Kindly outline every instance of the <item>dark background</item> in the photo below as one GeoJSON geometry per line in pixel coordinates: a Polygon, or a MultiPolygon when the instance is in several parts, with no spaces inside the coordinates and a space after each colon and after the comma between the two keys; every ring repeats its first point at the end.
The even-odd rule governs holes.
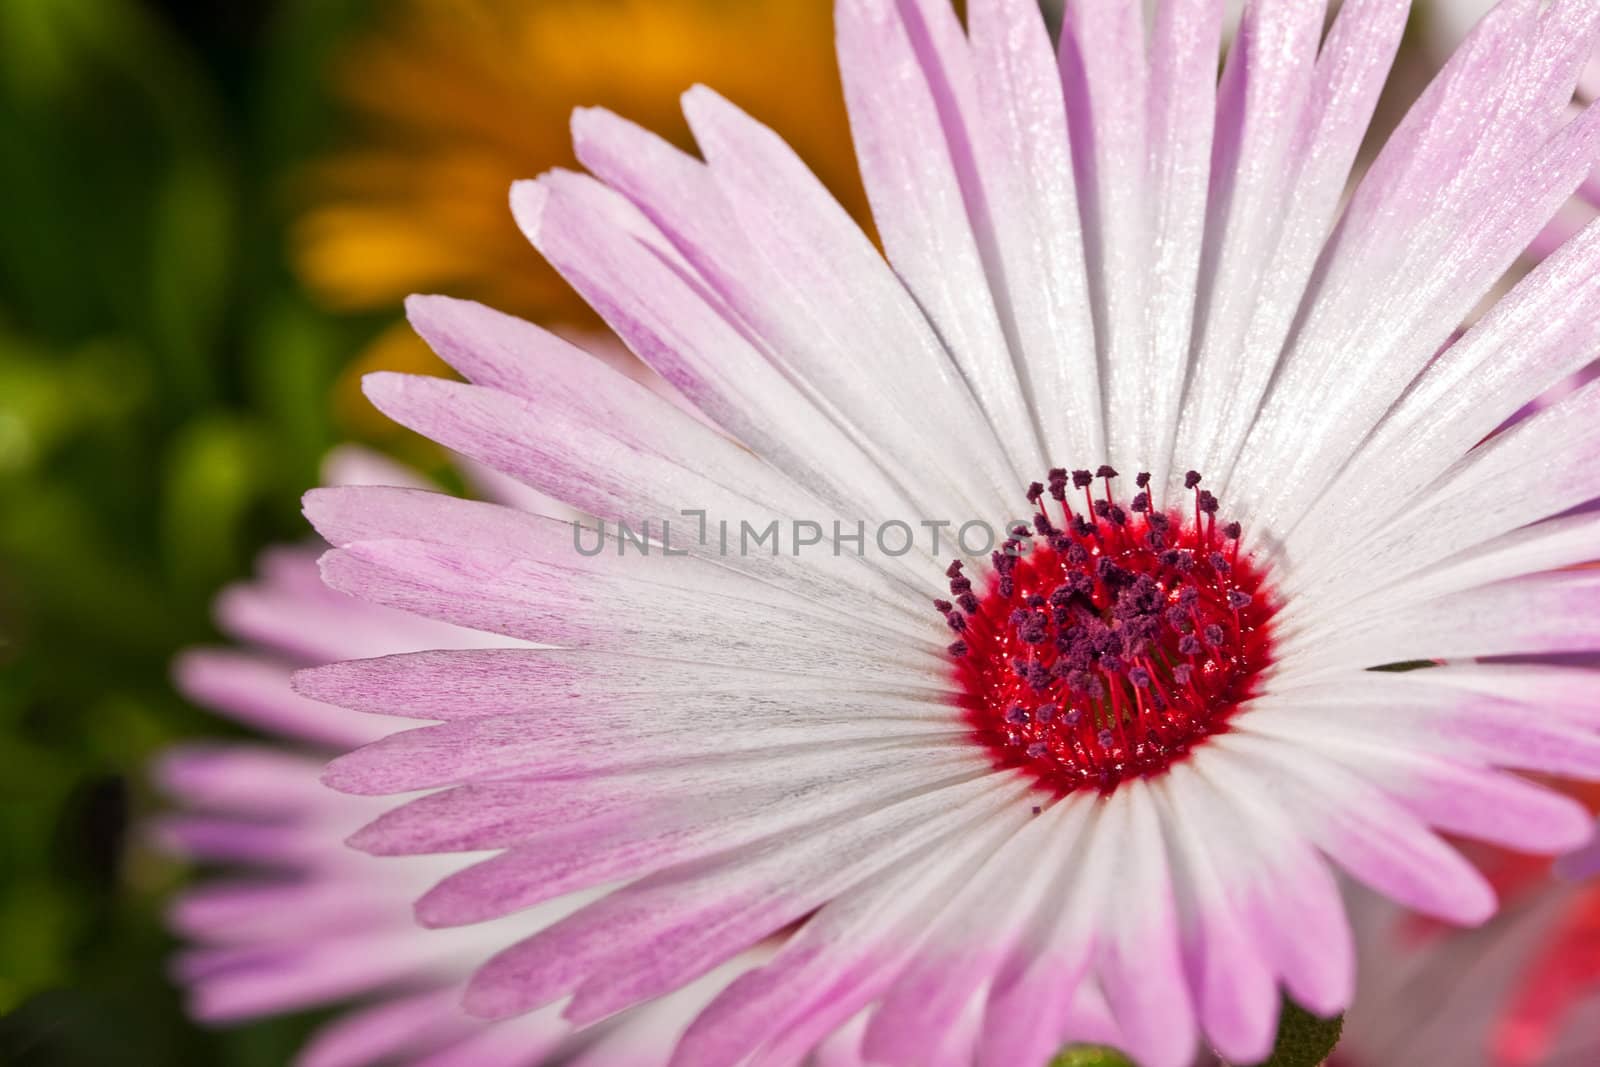
{"type": "Polygon", "coordinates": [[[140,763],[173,738],[227,728],[174,695],[166,672],[174,648],[214,637],[207,602],[268,541],[302,536],[297,500],[335,434],[327,395],[343,363],[375,324],[319,312],[292,279],[281,235],[294,205],[292,169],[340,132],[324,77],[330,57],[370,14],[359,0],[7,0],[0,8],[0,941],[0,1064],[282,1065],[312,1020],[271,1021],[213,1033],[188,1024],[163,971],[170,944],[159,923],[163,896],[184,873],[139,844],[130,816],[150,807],[140,763]]]}

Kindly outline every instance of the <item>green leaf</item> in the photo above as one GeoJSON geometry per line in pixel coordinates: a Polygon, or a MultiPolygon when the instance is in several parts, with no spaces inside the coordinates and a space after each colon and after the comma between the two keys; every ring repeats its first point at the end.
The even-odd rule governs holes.
{"type": "Polygon", "coordinates": [[[218,369],[216,356],[224,311],[233,225],[233,191],[220,163],[206,152],[189,151],[174,154],[167,173],[151,196],[144,312],[155,352],[159,354],[174,385],[193,403],[212,401],[218,369]]]}
{"type": "Polygon", "coordinates": [[[217,414],[195,419],[177,436],[166,459],[162,513],[168,569],[181,588],[204,590],[220,583],[243,567],[242,529],[248,508],[255,502],[262,482],[262,472],[272,461],[254,425],[243,419],[217,414]]]}

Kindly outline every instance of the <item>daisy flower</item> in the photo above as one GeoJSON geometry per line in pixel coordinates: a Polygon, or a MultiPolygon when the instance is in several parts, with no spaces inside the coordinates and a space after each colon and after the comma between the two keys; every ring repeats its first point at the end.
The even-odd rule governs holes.
{"type": "MultiPolygon", "coordinates": [[[[535,931],[570,913],[584,898],[561,901],[480,928],[426,931],[413,920],[412,900],[455,865],[432,858],[379,860],[348,848],[344,840],[389,807],[386,802],[334,793],[318,781],[323,766],[333,755],[392,733],[396,723],[307,701],[293,692],[289,677],[297,667],[336,659],[435,648],[513,647],[520,643],[399,613],[333,593],[319,581],[313,548],[278,548],[264,554],[257,578],[226,591],[218,600],[218,621],[237,646],[186,651],[174,666],[178,685],[194,702],[268,735],[264,741],[190,743],[167,751],[152,773],[177,806],[152,825],[158,844],[177,855],[233,872],[208,878],[179,895],[168,916],[174,932],[191,944],[174,960],[174,976],[187,987],[193,1017],[217,1025],[304,1009],[350,1004],[349,1009],[318,1029],[295,1059],[303,1067],[359,1067],[380,1062],[432,1067],[664,1067],[674,1042],[694,1016],[737,971],[761,958],[750,952],[688,987],[613,1022],[578,1032],[553,1009],[494,1024],[466,1016],[459,1005],[465,979],[494,945],[535,931]]],[[[330,464],[331,482],[420,486],[411,473],[369,453],[344,449],[330,464]]],[[[532,495],[517,487],[508,500],[523,502],[532,495]]]]}
{"type": "Polygon", "coordinates": [[[1145,1067],[1184,1067],[1202,1035],[1230,1062],[1256,1062],[1271,1048],[1280,991],[1324,1017],[1350,1003],[1354,958],[1335,868],[1401,904],[1464,925],[1494,912],[1492,887],[1440,834],[1558,853],[1590,836],[1586,810],[1516,772],[1593,777],[1600,768],[1596,677],[1559,657],[1600,647],[1600,574],[1566,569],[1594,555],[1596,516],[1573,508],[1600,495],[1600,392],[1587,388],[1497,434],[1509,415],[1590,357],[1600,302],[1600,228],[1571,239],[1455,339],[1459,327],[1583,179],[1600,150],[1600,112],[1567,110],[1600,18],[1588,0],[1511,0],[1471,33],[1345,199],[1345,183],[1407,18],[1403,1],[1347,0],[1326,30],[1322,4],[1266,0],[1248,7],[1219,77],[1220,3],[1172,0],[1149,25],[1120,0],[1069,3],[1057,48],[1031,0],[971,0],[965,27],[942,0],[841,0],[836,13],[842,81],[883,256],[777,135],[705,87],[683,97],[699,158],[604,110],[574,117],[577,154],[592,176],[560,171],[512,189],[513,213],[532,242],[636,352],[706,416],[699,422],[541,329],[468,302],[414,299],[410,321],[467,382],[376,374],[367,393],[394,420],[608,524],[603,531],[425,492],[343,487],[308,497],[331,587],[378,604],[555,648],[429,651],[332,665],[296,677],[302,694],[355,709],[434,721],[339,758],[326,781],[356,795],[435,791],[395,807],[356,839],[375,854],[486,852],[419,899],[424,924],[466,927],[590,889],[605,895],[500,952],[470,979],[467,1010],[499,1018],[555,1005],[581,1025],[666,994],[779,933],[772,960],[739,976],[690,1024],[671,1061],[679,1067],[788,1063],[846,1024],[868,1063],[1027,1065],[1073,1040],[1116,1045],[1145,1067]]]}

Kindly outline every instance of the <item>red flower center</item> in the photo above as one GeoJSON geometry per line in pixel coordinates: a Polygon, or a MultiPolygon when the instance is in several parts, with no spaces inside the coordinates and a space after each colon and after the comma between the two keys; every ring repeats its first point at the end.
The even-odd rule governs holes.
{"type": "Polygon", "coordinates": [[[1060,795],[1087,787],[1109,792],[1125,779],[1158,775],[1212,734],[1221,732],[1271,661],[1271,621],[1276,609],[1259,568],[1240,549],[1240,524],[1217,521],[1218,503],[1191,471],[1184,482],[1194,493],[1192,515],[1152,509],[1148,474],[1136,478],[1139,491],[1124,510],[1111,491],[1116,471],[1103,466],[1095,473],[1065,470],[1051,470],[1048,486],[1034,482],[1027,497],[1038,509],[1031,529],[1019,525],[996,553],[980,594],[958,560],[947,570],[953,600],[934,602],[958,638],[950,647],[970,723],[1001,766],[1026,768],[1060,795]]]}

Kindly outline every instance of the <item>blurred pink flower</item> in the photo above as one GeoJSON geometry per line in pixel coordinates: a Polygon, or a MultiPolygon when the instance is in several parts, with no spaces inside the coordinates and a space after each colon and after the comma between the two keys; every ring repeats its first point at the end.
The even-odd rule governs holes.
{"type": "Polygon", "coordinates": [[[1600,1059],[1600,883],[1577,884],[1549,879],[1546,865],[1502,853],[1488,857],[1485,867],[1503,898],[1502,913],[1479,930],[1460,932],[1424,923],[1368,893],[1352,901],[1361,979],[1339,1049],[1329,1067],[1389,1067],[1396,1064],[1438,1064],[1453,1067],[1589,1067],[1600,1059]]]}
{"type": "MultiPolygon", "coordinates": [[[[480,927],[428,931],[414,921],[413,899],[459,863],[460,857],[376,858],[351,849],[344,840],[387,810],[389,802],[334,793],[318,780],[327,758],[395,731],[397,722],[316,703],[292,692],[289,678],[296,668],[344,658],[443,648],[528,648],[526,643],[431,621],[348,598],[325,587],[316,571],[316,547],[274,549],[263,556],[257,578],[226,591],[218,601],[218,621],[237,646],[186,652],[175,665],[178,686],[193,701],[268,735],[268,740],[187,744],[168,752],[152,773],[177,806],[152,827],[159,844],[177,854],[225,870],[182,892],[170,907],[170,925],[189,945],[173,964],[195,1018],[216,1024],[333,1005],[347,1009],[313,1036],[295,1061],[303,1067],[354,1067],[382,1062],[431,1067],[661,1067],[685,1026],[738,969],[761,957],[755,952],[662,1000],[580,1033],[553,1008],[496,1024],[463,1014],[459,1003],[468,975],[501,943],[536,932],[593,898],[593,893],[557,901],[480,927]]],[[[410,473],[363,451],[345,450],[329,468],[332,484],[420,485],[410,473]]],[[[512,500],[549,503],[516,484],[512,500]]]]}

